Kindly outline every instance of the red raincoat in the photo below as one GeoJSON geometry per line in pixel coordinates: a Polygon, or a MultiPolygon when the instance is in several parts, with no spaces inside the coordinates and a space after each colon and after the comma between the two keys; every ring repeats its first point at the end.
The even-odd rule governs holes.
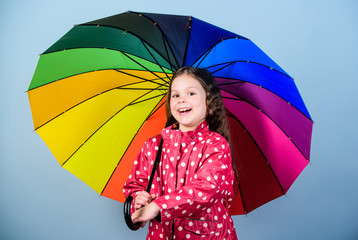
{"type": "Polygon", "coordinates": [[[162,134],[147,140],[144,144],[134,163],[131,174],[124,186],[124,195],[127,196],[136,192],[145,190],[156,157],[161,135],[164,139],[161,159],[150,192],[158,197],[154,201],[161,209],[161,223],[154,219],[150,222],[147,239],[205,239],[224,239],[229,240],[237,238],[233,223],[228,211],[234,193],[233,189],[234,175],[231,164],[231,155],[228,143],[220,134],[209,130],[208,124],[204,122],[193,131],[187,132],[182,132],[171,127],[162,130],[162,134]]]}

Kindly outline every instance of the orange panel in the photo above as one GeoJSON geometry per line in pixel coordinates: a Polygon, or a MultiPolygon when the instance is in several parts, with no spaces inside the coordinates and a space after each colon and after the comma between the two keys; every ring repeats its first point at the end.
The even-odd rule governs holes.
{"type": "MultiPolygon", "coordinates": [[[[162,80],[157,78],[150,73],[143,71],[127,71],[128,74],[123,73],[113,70],[101,70],[72,76],[28,91],[28,94],[32,112],[35,130],[36,129],[45,123],[76,105],[92,97],[114,88],[142,82],[144,78],[149,79],[148,83],[153,83],[153,88],[166,83],[162,80]]],[[[165,78],[167,77],[162,73],[158,73],[156,74],[165,78]]],[[[134,87],[136,85],[130,85],[134,87]]]]}
{"type": "MultiPolygon", "coordinates": [[[[102,193],[102,197],[103,196],[123,202],[125,201],[123,193],[123,186],[129,175],[131,171],[133,163],[137,156],[141,148],[144,143],[149,137],[157,135],[164,128],[166,120],[165,104],[162,105],[145,123],[134,139],[119,163],[107,185],[102,193]]],[[[165,103],[165,98],[159,105],[159,106],[163,103],[165,103]]]]}

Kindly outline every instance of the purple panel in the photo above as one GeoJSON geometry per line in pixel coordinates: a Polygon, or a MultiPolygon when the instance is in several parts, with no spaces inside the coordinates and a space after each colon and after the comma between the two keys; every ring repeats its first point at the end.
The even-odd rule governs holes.
{"type": "Polygon", "coordinates": [[[313,122],[299,111],[280,97],[265,89],[256,85],[246,82],[240,82],[236,80],[220,78],[215,78],[221,90],[232,94],[248,102],[267,115],[272,121],[276,123],[281,130],[288,136],[307,159],[309,159],[312,128],[313,122]]]}

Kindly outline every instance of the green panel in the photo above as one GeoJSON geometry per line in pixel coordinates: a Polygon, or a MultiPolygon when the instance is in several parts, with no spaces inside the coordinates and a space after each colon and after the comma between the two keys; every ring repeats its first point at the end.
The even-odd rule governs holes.
{"type": "MultiPolygon", "coordinates": [[[[145,42],[167,59],[176,69],[179,67],[173,53],[167,40],[167,36],[163,33],[160,26],[150,19],[144,16],[146,14],[139,14],[131,12],[126,12],[121,14],[120,14],[85,23],[81,26],[87,25],[98,26],[110,26],[115,28],[124,29],[138,37],[145,40],[145,42]]],[[[165,27],[174,30],[176,26],[171,24],[168,20],[165,27]]]]}
{"type": "MultiPolygon", "coordinates": [[[[29,90],[52,82],[58,80],[71,76],[92,71],[108,69],[122,69],[139,70],[157,72],[163,72],[163,70],[157,65],[144,59],[128,54],[126,55],[118,51],[106,49],[98,49],[84,48],[82,49],[75,49],[56,52],[49,54],[41,55],[37,67],[30,85],[29,90]]],[[[164,69],[165,72],[170,73],[172,72],[168,69],[164,69]]]]}
{"type": "MultiPolygon", "coordinates": [[[[170,69],[170,65],[163,57],[159,55],[157,51],[148,46],[137,37],[121,29],[102,26],[75,26],[66,34],[46,51],[43,53],[45,54],[58,51],[77,48],[104,48],[122,51],[134,55],[138,56],[154,63],[159,63],[160,65],[170,69]]],[[[162,49],[160,52],[164,52],[162,49]]]]}

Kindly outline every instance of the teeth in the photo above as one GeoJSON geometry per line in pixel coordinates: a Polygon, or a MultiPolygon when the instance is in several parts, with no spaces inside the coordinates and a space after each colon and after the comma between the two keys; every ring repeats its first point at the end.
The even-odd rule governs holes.
{"type": "Polygon", "coordinates": [[[179,112],[183,113],[184,112],[191,110],[190,108],[185,108],[183,109],[179,109],[179,112]]]}

